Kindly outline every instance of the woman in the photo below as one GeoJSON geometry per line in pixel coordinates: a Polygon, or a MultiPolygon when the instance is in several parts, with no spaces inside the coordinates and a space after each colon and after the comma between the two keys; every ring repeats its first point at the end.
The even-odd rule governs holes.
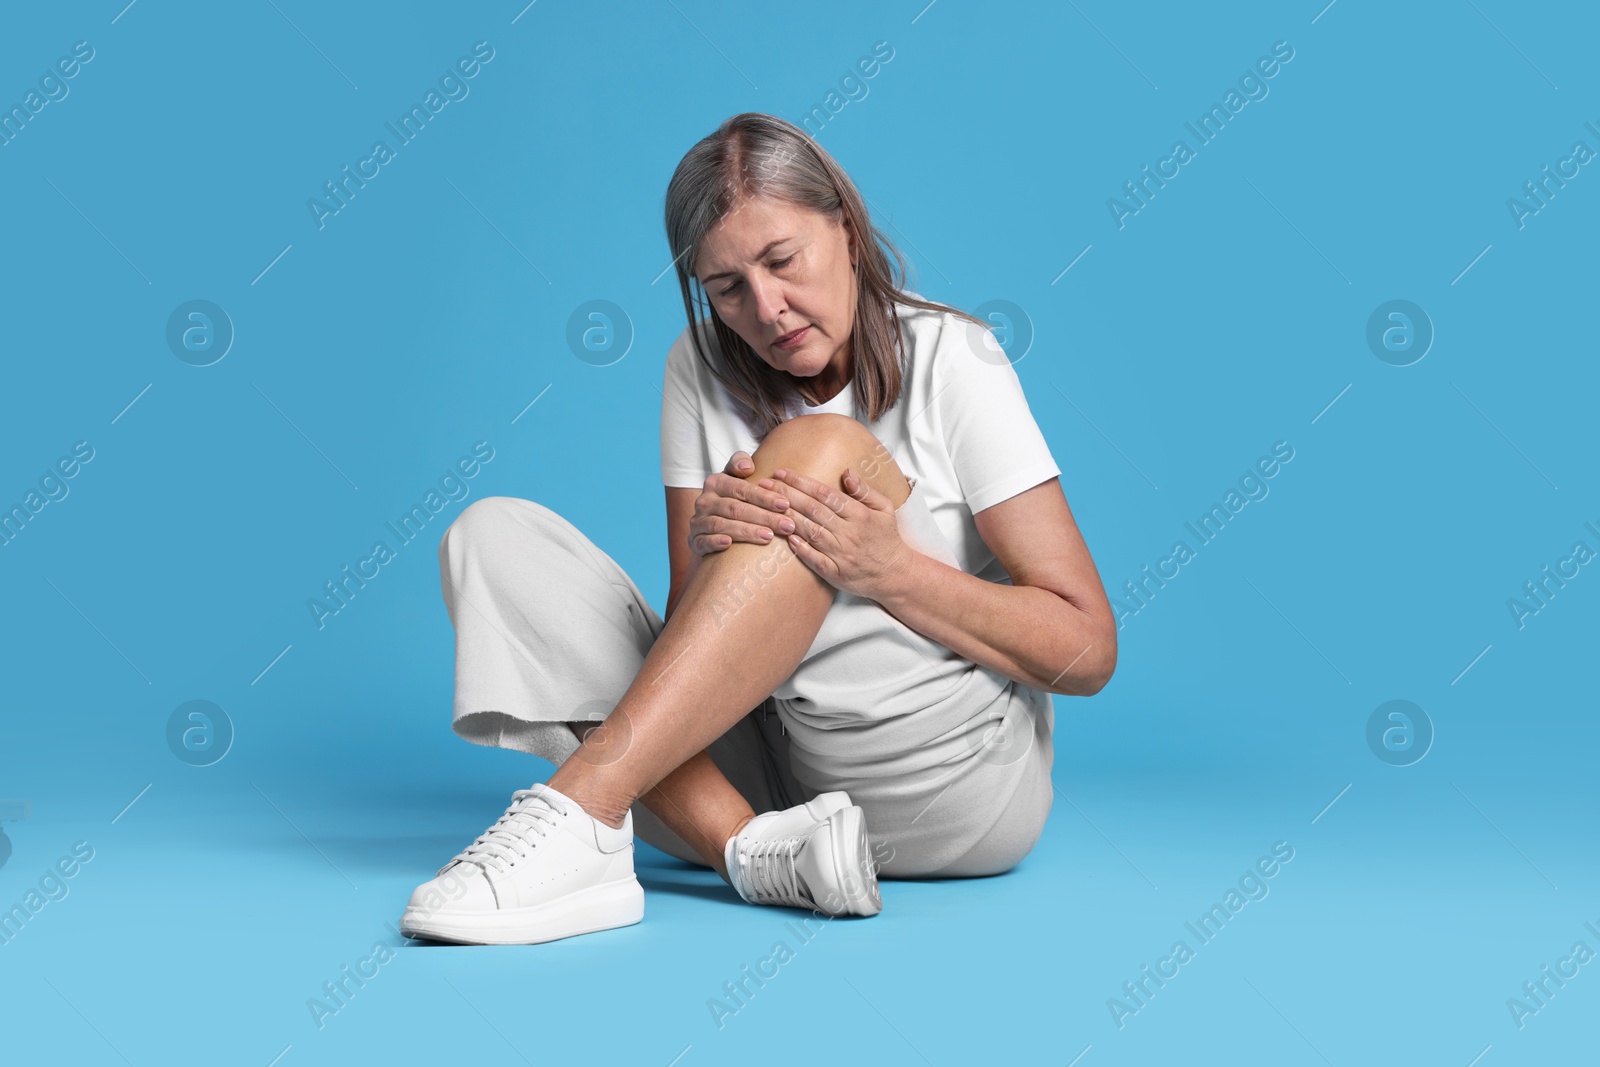
{"type": "Polygon", "coordinates": [[[444,595],[457,636],[454,730],[471,741],[534,752],[559,765],[548,782],[517,791],[505,815],[414,893],[401,923],[406,935],[467,943],[532,943],[639,922],[644,898],[633,871],[633,832],[675,856],[714,867],[746,901],[868,916],[882,908],[876,877],[982,876],[1011,869],[1036,843],[1051,805],[1052,694],[1093,695],[1115,670],[1116,631],[1109,605],[1014,370],[981,320],[901,289],[904,260],[871,223],[854,183],[801,129],[773,116],[747,112],[730,118],[682,159],[666,192],[666,226],[690,323],[668,354],[661,435],[672,578],[663,622],[622,569],[561,516],[532,501],[494,496],[470,505],[439,545],[444,595]]]}

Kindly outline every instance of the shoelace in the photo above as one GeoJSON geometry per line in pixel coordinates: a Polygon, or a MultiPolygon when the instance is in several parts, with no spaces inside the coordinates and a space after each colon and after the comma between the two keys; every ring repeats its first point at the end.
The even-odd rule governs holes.
{"type": "Polygon", "coordinates": [[[546,838],[549,829],[557,825],[561,815],[542,794],[529,790],[517,790],[506,812],[487,830],[442,868],[441,872],[459,862],[470,862],[502,872],[517,859],[527,856],[527,849],[537,845],[533,837],[546,838]]]}
{"type": "Polygon", "coordinates": [[[810,908],[816,906],[800,879],[795,867],[795,859],[807,839],[799,835],[737,844],[735,850],[735,886],[743,899],[750,903],[794,906],[810,908]]]}

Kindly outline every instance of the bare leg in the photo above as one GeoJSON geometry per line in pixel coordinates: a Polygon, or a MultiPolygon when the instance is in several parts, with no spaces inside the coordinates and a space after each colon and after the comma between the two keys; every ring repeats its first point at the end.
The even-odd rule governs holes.
{"type": "MultiPolygon", "coordinates": [[[[724,878],[728,878],[723,849],[727,840],[739,832],[755,814],[744,797],[729,782],[706,751],[702,750],[672,772],[640,797],[645,806],[701,856],[702,860],[724,878]]],[[[592,723],[569,723],[573,731],[581,741],[600,726],[592,723]]]]}
{"type": "MultiPolygon", "coordinates": [[[[763,545],[738,543],[705,558],[632,683],[606,722],[591,730],[575,754],[559,767],[548,783],[577,802],[590,816],[617,827],[637,798],[721,871],[723,845],[755,813],[704,752],[704,748],[773,692],[793,672],[812,643],[834,599],[835,590],[800,561],[785,540],[763,545]]],[[[843,469],[853,464],[863,477],[898,506],[910,493],[909,483],[878,440],[858,422],[843,415],[821,414],[795,418],[776,427],[753,456],[755,481],[780,468],[793,468],[841,490],[843,469]]]]}

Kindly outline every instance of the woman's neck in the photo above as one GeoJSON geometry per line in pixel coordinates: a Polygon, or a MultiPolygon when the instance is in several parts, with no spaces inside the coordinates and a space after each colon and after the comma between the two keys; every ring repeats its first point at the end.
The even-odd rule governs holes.
{"type": "Polygon", "coordinates": [[[835,398],[849,385],[852,375],[851,353],[847,352],[842,371],[835,372],[833,365],[826,367],[816,375],[809,378],[795,378],[800,385],[802,398],[809,392],[813,398],[806,401],[811,406],[819,406],[835,398]]]}
{"type": "Polygon", "coordinates": [[[814,380],[809,391],[815,394],[816,398],[806,401],[811,407],[819,406],[828,402],[837,397],[848,385],[848,380],[832,389],[818,389],[814,380]],[[825,391],[826,395],[822,395],[825,391]]]}

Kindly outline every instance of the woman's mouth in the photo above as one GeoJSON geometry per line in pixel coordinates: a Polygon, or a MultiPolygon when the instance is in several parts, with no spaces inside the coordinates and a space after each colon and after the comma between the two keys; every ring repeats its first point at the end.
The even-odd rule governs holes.
{"type": "Polygon", "coordinates": [[[806,338],[811,327],[807,326],[794,331],[779,338],[774,342],[774,346],[785,350],[794,348],[806,338]]]}

